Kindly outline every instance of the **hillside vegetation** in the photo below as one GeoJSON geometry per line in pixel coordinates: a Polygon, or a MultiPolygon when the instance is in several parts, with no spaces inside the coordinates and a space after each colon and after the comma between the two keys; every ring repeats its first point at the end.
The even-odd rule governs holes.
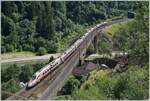
{"type": "Polygon", "coordinates": [[[89,26],[98,23],[107,19],[115,16],[126,15],[128,10],[129,11],[134,11],[134,3],[136,2],[113,2],[105,1],[101,2],[95,1],[94,2],[88,1],[83,2],[81,1],[66,1],[68,2],[62,1],[63,2],[57,1],[33,1],[35,2],[29,1],[2,1],[2,10],[1,14],[2,22],[2,26],[1,49],[1,53],[14,52],[29,51],[33,52],[37,52],[37,54],[42,55],[48,53],[54,53],[60,51],[62,51],[70,45],[70,43],[77,39],[80,35],[84,33],[89,26]]]}
{"type": "Polygon", "coordinates": [[[36,54],[32,52],[24,51],[20,52],[12,52],[14,53],[10,52],[1,54],[1,59],[15,58],[18,57],[29,57],[27,56],[31,57],[29,56],[35,56],[36,54]]]}
{"type": "MultiPolygon", "coordinates": [[[[73,42],[81,35],[88,30],[89,27],[110,18],[117,16],[126,16],[127,11],[134,11],[136,15],[134,20],[126,23],[120,27],[113,27],[106,32],[111,34],[113,39],[114,47],[119,50],[128,52],[130,57],[129,60],[130,63],[129,68],[126,72],[113,74],[108,70],[96,70],[86,76],[78,77],[71,76],[71,77],[66,83],[63,88],[63,92],[62,96],[57,96],[56,99],[100,99],[98,100],[106,99],[104,100],[113,99],[132,99],[136,100],[141,99],[149,99],[148,93],[149,77],[148,73],[149,69],[148,65],[149,55],[148,47],[149,43],[149,27],[148,14],[149,16],[148,7],[148,2],[144,1],[140,2],[120,1],[111,2],[113,1],[88,1],[84,2],[78,1],[66,1],[61,2],[55,1],[2,1],[1,24],[1,34],[2,32],[1,41],[1,53],[21,52],[28,51],[42,55],[48,53],[62,52],[66,48],[73,42]]],[[[1,70],[2,90],[2,99],[6,99],[9,95],[3,92],[4,91],[14,93],[20,89],[19,82],[27,82],[36,71],[46,64],[37,63],[39,64],[34,64],[18,65],[14,64],[5,69],[1,70]]],[[[110,48],[108,47],[108,43],[102,40],[100,43],[99,48],[100,53],[111,52],[110,48]]]]}
{"type": "MultiPolygon", "coordinates": [[[[148,9],[148,3],[146,2],[135,3],[136,11],[136,18],[133,20],[126,23],[120,24],[116,24],[105,30],[105,32],[110,34],[112,37],[114,43],[113,47],[118,49],[119,50],[128,52],[129,56],[129,63],[128,70],[122,73],[112,73],[112,71],[108,69],[104,70],[97,69],[86,76],[80,78],[84,78],[82,79],[81,79],[77,77],[70,77],[70,78],[66,83],[62,89],[62,94],[61,94],[53,99],[57,99],[84,100],[145,100],[149,99],[149,50],[148,52],[149,44],[149,27],[148,14],[149,16],[148,9]],[[68,91],[69,92],[64,92],[64,91],[68,91]]],[[[99,47],[99,48],[103,50],[100,52],[112,51],[108,48],[104,46],[109,44],[102,40],[99,47]]]]}
{"type": "Polygon", "coordinates": [[[11,95],[7,93],[12,93],[12,94],[17,92],[17,91],[21,89],[20,84],[19,86],[20,82],[26,83],[31,77],[32,77],[34,73],[48,63],[46,62],[48,61],[44,61],[42,62],[34,62],[30,63],[26,62],[28,63],[11,64],[7,65],[4,69],[4,64],[3,66],[2,64],[3,68],[1,71],[1,80],[2,86],[1,84],[2,95],[2,99],[6,99],[7,97],[11,96],[11,95]]]}
{"type": "MultiPolygon", "coordinates": [[[[149,80],[148,76],[149,72],[147,71],[148,67],[148,65],[143,67],[143,68],[136,66],[132,66],[130,65],[128,70],[127,71],[123,73],[119,73],[115,74],[111,73],[111,71],[107,70],[96,70],[90,73],[90,75],[87,80],[83,83],[81,85],[78,89],[75,88],[79,86],[77,86],[72,89],[72,91],[71,95],[59,96],[54,99],[62,99],[79,100],[100,100],[98,99],[105,100],[109,100],[107,99],[116,100],[114,99],[123,100],[127,100],[125,99],[132,100],[143,100],[148,99],[149,93],[148,95],[149,80]]],[[[81,81],[77,79],[74,79],[74,86],[76,85],[75,80],[79,82],[81,81]]]]}
{"type": "Polygon", "coordinates": [[[128,25],[126,24],[130,22],[128,20],[127,22],[123,22],[114,24],[105,28],[103,31],[108,34],[112,36],[112,38],[115,33],[116,33],[122,28],[128,25]]]}

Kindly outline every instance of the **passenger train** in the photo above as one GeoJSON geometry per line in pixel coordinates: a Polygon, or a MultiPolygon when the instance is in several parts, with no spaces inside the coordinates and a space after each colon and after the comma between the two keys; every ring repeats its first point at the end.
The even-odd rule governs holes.
{"type": "Polygon", "coordinates": [[[90,37],[91,34],[89,34],[98,28],[103,27],[107,25],[107,22],[103,22],[99,24],[98,24],[92,28],[80,38],[65,51],[62,55],[51,62],[36,72],[28,83],[27,82],[26,88],[30,88],[33,87],[41,81],[45,77],[50,73],[54,71],[56,68],[57,70],[57,67],[61,64],[75,51],[81,44],[84,40],[86,40],[87,37],[90,37]]]}

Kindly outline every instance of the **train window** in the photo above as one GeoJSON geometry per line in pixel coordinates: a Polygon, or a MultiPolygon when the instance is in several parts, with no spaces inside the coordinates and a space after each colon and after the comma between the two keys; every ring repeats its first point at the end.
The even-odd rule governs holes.
{"type": "Polygon", "coordinates": [[[36,75],[33,75],[32,80],[36,79],[36,75]]]}
{"type": "Polygon", "coordinates": [[[56,60],[52,61],[52,63],[56,62],[54,61],[56,60]]]}

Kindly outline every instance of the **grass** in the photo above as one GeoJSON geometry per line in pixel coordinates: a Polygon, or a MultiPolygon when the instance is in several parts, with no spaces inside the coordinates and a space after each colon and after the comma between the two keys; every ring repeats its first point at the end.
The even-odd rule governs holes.
{"type": "Polygon", "coordinates": [[[105,29],[102,30],[106,33],[107,33],[112,36],[117,32],[120,30],[118,29],[125,27],[129,21],[125,21],[127,22],[122,22],[114,24],[105,28],[105,29]]]}
{"type": "Polygon", "coordinates": [[[23,51],[25,52],[13,52],[1,54],[1,59],[5,59],[19,57],[24,57],[35,56],[36,54],[32,52],[27,52],[23,51]]]}
{"type": "Polygon", "coordinates": [[[25,61],[12,63],[8,63],[4,64],[6,63],[2,64],[1,65],[1,69],[6,69],[12,65],[15,64],[17,64],[21,66],[26,64],[30,64],[33,65],[31,64],[43,63],[47,63],[49,61],[47,60],[32,60],[28,61],[25,61]]]}

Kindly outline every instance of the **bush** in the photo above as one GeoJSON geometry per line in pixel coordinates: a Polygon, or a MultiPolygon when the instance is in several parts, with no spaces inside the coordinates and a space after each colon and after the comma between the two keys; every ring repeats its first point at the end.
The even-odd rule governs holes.
{"type": "Polygon", "coordinates": [[[46,41],[45,46],[47,50],[48,53],[56,53],[58,48],[58,44],[54,41],[46,41]]]}
{"type": "Polygon", "coordinates": [[[5,46],[1,46],[1,53],[5,53],[6,51],[6,50],[5,46]]]}
{"type": "MultiPolygon", "coordinates": [[[[2,91],[4,91],[14,93],[18,91],[20,89],[19,84],[18,84],[16,79],[12,79],[7,82],[2,84],[2,91]]],[[[7,94],[2,92],[2,98],[3,100],[10,96],[10,95],[7,94]]]]}
{"type": "Polygon", "coordinates": [[[73,87],[76,85],[73,83],[72,79],[67,82],[71,82],[67,84],[66,85],[66,91],[70,91],[70,88],[72,91],[68,93],[71,93],[71,98],[68,99],[82,99],[82,100],[86,99],[91,100],[89,99],[95,100],[97,99],[102,100],[106,100],[110,99],[115,100],[122,100],[126,99],[131,100],[143,100],[148,99],[149,92],[148,94],[149,85],[148,66],[144,66],[143,68],[138,67],[140,66],[128,66],[130,67],[126,72],[115,74],[110,74],[108,70],[93,71],[87,81],[86,81],[82,84],[81,85],[79,89],[73,89],[71,88],[73,87]],[[71,86],[69,84],[73,85],[74,84],[74,86],[71,86]]]}
{"type": "Polygon", "coordinates": [[[12,65],[6,69],[4,69],[2,70],[2,74],[1,79],[2,77],[2,82],[4,82],[8,81],[13,78],[18,78],[18,76],[21,70],[19,66],[15,64],[12,65]]]}
{"type": "Polygon", "coordinates": [[[73,77],[71,77],[66,83],[64,87],[63,88],[64,94],[70,94],[75,90],[78,88],[79,88],[80,82],[76,79],[73,77]]]}
{"type": "Polygon", "coordinates": [[[40,47],[38,50],[37,56],[38,55],[43,55],[47,53],[47,51],[44,47],[40,47]]]}
{"type": "Polygon", "coordinates": [[[14,46],[10,44],[6,44],[6,51],[9,52],[13,52],[14,50],[14,46]]]}
{"type": "Polygon", "coordinates": [[[34,52],[35,48],[34,50],[34,46],[28,44],[24,44],[23,46],[23,50],[28,51],[30,51],[34,52]]]}
{"type": "Polygon", "coordinates": [[[48,63],[52,62],[54,59],[54,58],[55,57],[51,56],[48,63]]]}
{"type": "Polygon", "coordinates": [[[32,77],[33,73],[33,67],[30,65],[25,65],[21,68],[21,72],[19,76],[19,80],[25,82],[26,82],[32,77]]]}
{"type": "Polygon", "coordinates": [[[36,63],[38,64],[34,64],[32,65],[33,69],[34,74],[36,72],[44,66],[45,66],[45,63],[36,63]]]}

